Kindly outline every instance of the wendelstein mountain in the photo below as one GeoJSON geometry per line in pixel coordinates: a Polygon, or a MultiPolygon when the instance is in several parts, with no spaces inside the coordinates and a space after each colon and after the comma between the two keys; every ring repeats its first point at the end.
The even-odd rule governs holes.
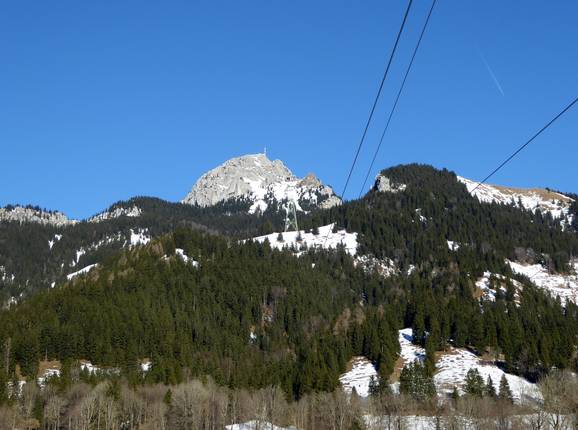
{"type": "Polygon", "coordinates": [[[533,396],[534,383],[552,368],[575,370],[578,326],[578,196],[545,189],[518,189],[484,184],[472,193],[476,183],[448,171],[417,164],[386,168],[378,176],[372,189],[361,199],[341,202],[332,189],[312,175],[298,179],[283,163],[260,154],[234,158],[203,175],[179,204],[145,196],[119,202],[88,220],[72,221],[62,214],[33,207],[11,206],[0,209],[0,289],[4,309],[0,313],[0,349],[6,360],[3,378],[33,381],[51,374],[68,376],[76,365],[87,380],[121,375],[136,383],[176,384],[191,376],[211,376],[218,384],[234,388],[281,387],[288,398],[298,399],[312,392],[331,391],[341,386],[364,395],[379,386],[406,382],[408,365],[416,358],[425,362],[438,392],[448,394],[463,385],[466,368],[479,368],[483,376],[506,377],[516,399],[533,396]],[[283,231],[287,203],[294,203],[301,231],[283,231]]]}

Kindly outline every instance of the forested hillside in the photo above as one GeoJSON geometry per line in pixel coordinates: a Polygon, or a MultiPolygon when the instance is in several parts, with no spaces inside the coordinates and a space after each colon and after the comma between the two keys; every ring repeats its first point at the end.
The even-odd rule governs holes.
{"type": "Polygon", "coordinates": [[[296,258],[288,251],[281,252],[249,242],[242,244],[208,234],[183,229],[159,240],[112,258],[98,268],[60,288],[39,293],[23,303],[0,314],[0,339],[9,359],[8,378],[13,376],[17,363],[23,375],[34,378],[41,358],[69,363],[84,358],[103,367],[113,367],[132,380],[141,381],[138,364],[144,357],[153,361],[144,381],[172,383],[179,382],[188,375],[212,375],[218,383],[234,387],[261,387],[273,384],[281,386],[290,397],[298,397],[313,390],[329,391],[335,388],[349,358],[355,355],[365,355],[373,361],[385,382],[392,371],[398,350],[397,329],[410,326],[432,360],[434,352],[450,343],[456,346],[468,346],[481,353],[487,350],[502,351],[508,369],[534,379],[551,367],[574,368],[578,322],[577,307],[570,303],[565,307],[529,285],[516,297],[511,290],[492,301],[477,300],[470,276],[461,270],[430,272],[420,269],[407,276],[384,278],[355,267],[351,258],[344,253],[309,253],[296,258]]]}
{"type": "MultiPolygon", "coordinates": [[[[452,263],[456,263],[465,271],[473,270],[477,273],[483,269],[501,271],[506,270],[505,257],[513,260],[521,258],[544,262],[554,270],[561,271],[567,270],[570,257],[578,255],[578,236],[575,229],[562,230],[559,220],[555,220],[548,214],[535,213],[510,205],[482,203],[468,192],[463,184],[457,181],[454,173],[423,165],[400,165],[381,172],[395,184],[403,185],[403,190],[391,192],[382,192],[374,188],[365,197],[328,210],[315,212],[301,224],[308,228],[335,222],[348,230],[360,233],[361,253],[370,253],[379,258],[392,258],[405,270],[412,265],[448,267],[452,263]],[[447,240],[461,245],[455,251],[448,248],[447,240]]],[[[571,209],[576,214],[576,204],[571,209]]]]}
{"type": "MultiPolygon", "coordinates": [[[[385,169],[368,195],[333,208],[301,213],[299,223],[306,231],[285,234],[294,238],[283,250],[284,236],[272,233],[282,231],[283,214],[273,209],[254,215],[247,213],[249,201],[233,200],[204,208],[142,197],[120,202],[90,220],[62,225],[0,221],[0,261],[5,307],[0,314],[0,404],[23,403],[27,397],[13,387],[49,384],[42,394],[47,400],[37,408],[45,414],[52,406],[50,392],[55,389],[75,405],[76,391],[92,383],[94,396],[107,387],[103,398],[126,398],[133,389],[145,397],[154,385],[156,404],[161,400],[171,413],[161,419],[189,421],[172,405],[167,385],[177,392],[210,376],[208,392],[248,398],[245,389],[255,393],[278,393],[294,404],[316,409],[320,398],[333,408],[343,401],[338,394],[340,378],[355,357],[365,357],[378,376],[369,388],[373,401],[399,402],[391,395],[389,383],[400,380],[400,393],[426,406],[440,354],[460,351],[535,383],[556,369],[577,370],[578,307],[575,300],[563,300],[512,267],[539,267],[547,273],[574,274],[578,242],[575,226],[577,205],[570,205],[566,224],[543,213],[508,204],[479,202],[452,173],[419,164],[385,169]],[[402,364],[398,334],[401,329],[411,330],[414,347],[424,351],[423,364],[402,364]],[[341,232],[359,247],[328,249],[319,230],[341,232]],[[275,246],[263,238],[254,242],[250,238],[264,234],[276,239],[275,246]],[[308,249],[302,237],[307,236],[320,247],[308,249]],[[424,383],[416,392],[416,378],[424,383]]],[[[33,409],[21,413],[47,423],[50,419],[33,409]]],[[[86,417],[71,406],[66,414],[81,421],[86,417]]],[[[356,424],[356,414],[347,418],[356,424]]]]}
{"type": "Polygon", "coordinates": [[[244,237],[273,232],[274,226],[279,229],[283,222],[282,215],[272,209],[264,212],[260,218],[246,213],[248,202],[231,201],[204,208],[147,197],[137,197],[132,199],[112,205],[105,213],[138,208],[140,215],[110,217],[99,221],[87,220],[71,225],[56,225],[27,222],[0,222],[0,304],[12,297],[20,297],[65,281],[67,275],[91,264],[98,262],[131,244],[131,237],[138,236],[146,240],[169,232],[183,226],[201,230],[218,232],[234,237],[244,237]]]}

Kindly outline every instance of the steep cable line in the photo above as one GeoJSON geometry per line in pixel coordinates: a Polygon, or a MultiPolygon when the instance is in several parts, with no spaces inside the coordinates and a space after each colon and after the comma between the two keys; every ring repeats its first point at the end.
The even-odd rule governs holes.
{"type": "Polygon", "coordinates": [[[374,153],[372,160],[368,169],[362,186],[360,190],[358,198],[361,198],[371,172],[382,144],[392,118],[403,90],[405,84],[419,48],[431,16],[437,0],[433,0],[433,1],[423,27],[409,64],[406,70],[404,77],[389,115],[378,145],[374,153]]]}
{"type": "MultiPolygon", "coordinates": [[[[351,166],[343,189],[340,197],[342,202],[356,164],[362,147],[369,127],[382,91],[386,79],[402,34],[413,2],[413,0],[409,0],[406,10],[393,47],[385,70],[382,78],[367,121],[365,125],[363,133],[358,146],[351,166]]],[[[329,230],[324,241],[324,247],[330,234],[329,230]]]]}
{"type": "Polygon", "coordinates": [[[496,173],[510,161],[527,146],[544,131],[548,128],[557,120],[564,114],[568,111],[578,102],[578,98],[576,98],[567,106],[551,120],[529,139],[504,161],[489,174],[473,188],[469,193],[473,195],[474,191],[482,185],[491,177],[496,173]]]}
{"type": "Polygon", "coordinates": [[[348,185],[366,136],[370,124],[372,119],[385,82],[387,76],[395,54],[400,38],[405,26],[412,4],[413,0],[409,0],[407,8],[405,12],[403,20],[397,35],[395,43],[385,70],[377,93],[375,98],[367,121],[360,141],[352,164],[350,169],[340,198],[343,200],[348,185]]]}

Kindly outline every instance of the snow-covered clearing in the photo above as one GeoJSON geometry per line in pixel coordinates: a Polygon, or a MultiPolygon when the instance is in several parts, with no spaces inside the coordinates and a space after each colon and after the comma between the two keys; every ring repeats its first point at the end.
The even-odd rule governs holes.
{"type": "Polygon", "coordinates": [[[551,274],[545,267],[540,264],[526,265],[511,261],[506,261],[514,273],[526,276],[538,287],[548,291],[553,297],[560,297],[563,303],[567,300],[578,304],[578,261],[573,261],[572,265],[574,273],[569,275],[551,274]]]}
{"type": "Polygon", "coordinates": [[[335,249],[342,245],[346,252],[353,256],[356,255],[358,246],[357,233],[349,233],[345,230],[340,230],[333,232],[334,223],[329,225],[318,228],[318,235],[311,232],[307,232],[302,230],[298,232],[296,231],[280,233],[274,233],[258,237],[251,239],[262,244],[267,240],[272,248],[279,249],[295,249],[298,256],[306,249],[324,248],[325,249],[335,249]]]}
{"type": "Polygon", "coordinates": [[[351,369],[339,377],[341,385],[346,393],[351,393],[354,387],[357,394],[361,397],[367,397],[369,394],[369,389],[370,381],[372,377],[377,380],[377,372],[374,366],[366,357],[359,356],[352,359],[349,365],[351,369]]]}
{"type": "Polygon", "coordinates": [[[542,189],[520,189],[484,184],[479,186],[477,182],[458,176],[458,181],[466,185],[467,190],[475,196],[480,202],[491,203],[497,203],[517,206],[521,205],[523,208],[534,212],[539,209],[542,213],[550,213],[554,219],[560,219],[562,226],[571,222],[572,217],[569,213],[569,207],[573,200],[569,197],[562,194],[542,189]]]}
{"type": "Polygon", "coordinates": [[[436,363],[436,373],[434,378],[438,392],[442,392],[448,394],[452,392],[455,385],[461,390],[464,380],[469,369],[476,368],[485,381],[491,376],[496,392],[499,392],[499,384],[503,375],[505,375],[513,394],[515,400],[519,402],[522,399],[539,399],[541,396],[539,390],[536,385],[518,376],[506,373],[494,364],[486,364],[477,356],[466,349],[450,348],[450,350],[441,355],[436,363]]]}
{"type": "Polygon", "coordinates": [[[400,345],[401,350],[400,355],[406,365],[413,362],[416,360],[423,361],[425,358],[425,349],[412,343],[413,336],[411,328],[406,328],[398,331],[398,338],[400,345]]]}
{"type": "MultiPolygon", "coordinates": [[[[536,385],[518,376],[506,373],[494,364],[485,363],[477,356],[466,349],[451,347],[448,351],[441,353],[436,362],[436,372],[434,376],[434,380],[438,393],[451,394],[455,385],[460,391],[469,368],[477,368],[485,382],[490,375],[498,392],[501,376],[505,374],[516,402],[526,398],[535,399],[540,399],[540,394],[536,385]]],[[[407,328],[399,331],[399,340],[401,349],[400,356],[406,365],[417,359],[421,361],[425,360],[425,351],[422,347],[412,344],[412,328],[407,328]]]]}

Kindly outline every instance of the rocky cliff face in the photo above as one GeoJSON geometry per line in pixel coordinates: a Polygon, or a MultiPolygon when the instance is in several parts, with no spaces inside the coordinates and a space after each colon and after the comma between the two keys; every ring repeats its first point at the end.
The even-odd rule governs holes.
{"type": "Polygon", "coordinates": [[[69,225],[77,223],[77,221],[67,218],[63,213],[55,211],[44,211],[39,208],[34,207],[12,206],[7,206],[0,209],[0,222],[4,221],[13,222],[18,222],[22,223],[27,222],[33,222],[43,224],[49,224],[57,226],[69,225]]]}
{"type": "Polygon", "coordinates": [[[193,204],[203,207],[211,206],[227,200],[242,199],[250,202],[250,213],[262,212],[272,205],[280,204],[286,201],[294,201],[298,210],[305,210],[312,207],[330,207],[340,203],[340,199],[336,196],[331,188],[321,183],[315,176],[311,174],[302,179],[297,177],[279,160],[270,160],[263,154],[255,154],[233,158],[204,174],[196,183],[190,192],[181,202],[188,204],[193,204]]]}

